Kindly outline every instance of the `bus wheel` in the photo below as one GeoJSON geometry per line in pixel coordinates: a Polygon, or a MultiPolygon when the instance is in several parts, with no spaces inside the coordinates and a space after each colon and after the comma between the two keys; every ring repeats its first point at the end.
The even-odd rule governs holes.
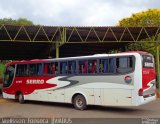
{"type": "Polygon", "coordinates": [[[21,92],[18,96],[18,99],[19,103],[23,104],[24,103],[25,103],[24,97],[22,93],[21,92]]]}
{"type": "Polygon", "coordinates": [[[86,104],[86,100],[84,96],[82,95],[76,95],[73,100],[74,107],[79,110],[82,110],[86,109],[87,105],[86,104]]]}

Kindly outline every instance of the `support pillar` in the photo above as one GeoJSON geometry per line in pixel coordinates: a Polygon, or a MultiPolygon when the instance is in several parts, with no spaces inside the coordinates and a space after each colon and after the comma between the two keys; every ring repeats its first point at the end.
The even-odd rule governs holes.
{"type": "Polygon", "coordinates": [[[158,41],[159,43],[160,38],[159,36],[156,42],[156,67],[157,81],[157,85],[159,89],[160,87],[160,60],[159,62],[160,56],[159,58],[160,54],[160,50],[159,46],[160,48],[158,41]]]}
{"type": "Polygon", "coordinates": [[[59,58],[59,48],[60,47],[56,46],[56,58],[59,58]]]}
{"type": "Polygon", "coordinates": [[[61,31],[60,30],[60,34],[58,39],[56,43],[56,58],[59,58],[60,49],[60,45],[61,47],[65,42],[66,44],[66,28],[63,28],[61,33],[61,31]]]}

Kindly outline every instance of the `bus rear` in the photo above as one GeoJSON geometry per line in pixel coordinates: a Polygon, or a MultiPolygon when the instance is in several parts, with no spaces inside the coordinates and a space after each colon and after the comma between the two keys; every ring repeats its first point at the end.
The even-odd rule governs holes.
{"type": "Polygon", "coordinates": [[[156,99],[156,92],[155,94],[156,86],[156,77],[155,68],[154,59],[152,55],[150,54],[141,54],[142,62],[142,83],[141,87],[138,92],[138,94],[141,98],[141,100],[140,104],[144,104],[149,102],[155,99],[156,99]]]}

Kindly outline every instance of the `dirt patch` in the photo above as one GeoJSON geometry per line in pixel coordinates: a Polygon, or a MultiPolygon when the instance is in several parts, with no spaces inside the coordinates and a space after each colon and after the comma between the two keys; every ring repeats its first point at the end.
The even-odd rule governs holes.
{"type": "Polygon", "coordinates": [[[160,98],[160,89],[156,89],[156,92],[157,98],[160,98]]]}
{"type": "Polygon", "coordinates": [[[3,84],[3,79],[4,78],[0,77],[0,84],[3,84]]]}
{"type": "Polygon", "coordinates": [[[3,83],[3,78],[0,78],[0,94],[2,94],[2,89],[1,91],[3,83]]]}

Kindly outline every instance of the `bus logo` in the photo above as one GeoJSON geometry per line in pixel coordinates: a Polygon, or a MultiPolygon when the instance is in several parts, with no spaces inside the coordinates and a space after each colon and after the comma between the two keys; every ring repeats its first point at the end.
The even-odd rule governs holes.
{"type": "Polygon", "coordinates": [[[44,80],[38,80],[40,79],[36,80],[32,80],[28,79],[26,82],[26,84],[44,84],[44,80]]]}

